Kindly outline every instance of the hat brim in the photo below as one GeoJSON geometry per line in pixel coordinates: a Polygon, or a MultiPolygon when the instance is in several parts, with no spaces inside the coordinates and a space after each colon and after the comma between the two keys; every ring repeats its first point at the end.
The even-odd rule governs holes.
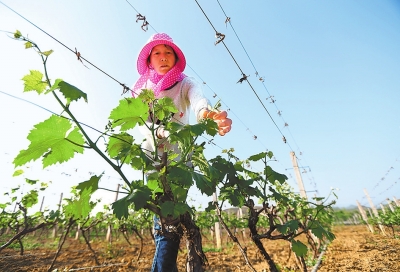
{"type": "Polygon", "coordinates": [[[162,44],[170,46],[174,51],[176,54],[178,58],[178,60],[175,65],[182,72],[184,71],[186,64],[186,60],[184,55],[182,51],[177,45],[170,41],[166,40],[155,40],[148,43],[143,47],[138,56],[137,64],[137,68],[140,75],[144,75],[146,72],[148,68],[147,60],[150,54],[152,49],[156,46],[162,44]]]}

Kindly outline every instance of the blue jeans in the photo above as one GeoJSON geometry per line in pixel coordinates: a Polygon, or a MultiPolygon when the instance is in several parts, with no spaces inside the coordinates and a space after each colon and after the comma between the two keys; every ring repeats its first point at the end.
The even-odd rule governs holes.
{"type": "Polygon", "coordinates": [[[178,272],[176,260],[177,260],[178,251],[179,249],[180,239],[175,239],[165,236],[161,234],[161,228],[160,219],[156,216],[154,216],[155,243],[156,247],[155,253],[151,270],[151,272],[178,272]]]}

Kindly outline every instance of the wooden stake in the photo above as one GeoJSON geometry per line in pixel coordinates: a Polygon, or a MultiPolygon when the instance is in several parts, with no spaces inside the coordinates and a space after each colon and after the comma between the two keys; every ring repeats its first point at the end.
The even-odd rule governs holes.
{"type": "Polygon", "coordinates": [[[397,207],[400,207],[400,201],[398,200],[397,199],[394,195],[393,197],[394,201],[397,207]]]}
{"type": "MultiPolygon", "coordinates": [[[[55,224],[53,230],[52,234],[52,238],[56,238],[57,234],[57,224],[55,224]]],[[[61,193],[60,196],[60,198],[58,206],[58,212],[61,208],[61,206],[63,197],[63,193],[61,193]]]]}
{"type": "Polygon", "coordinates": [[[368,222],[368,218],[365,211],[362,207],[358,201],[356,201],[357,203],[357,205],[363,220],[365,221],[368,227],[368,228],[372,234],[374,232],[372,227],[368,222]]]}
{"type": "Polygon", "coordinates": [[[40,208],[40,213],[42,211],[45,197],[44,195],[42,198],[42,200],[40,208]]]}
{"type": "Polygon", "coordinates": [[[374,217],[373,216],[371,212],[371,209],[369,208],[367,208],[368,213],[370,217],[374,217]]]}
{"type": "MultiPolygon", "coordinates": [[[[379,218],[379,216],[378,212],[369,195],[366,189],[364,189],[364,193],[366,194],[367,198],[368,201],[375,216],[375,217],[379,218]]],[[[383,226],[380,224],[378,224],[379,227],[382,233],[385,235],[385,232],[383,226]]]]}
{"type": "MultiPolygon", "coordinates": [[[[237,219],[240,220],[242,220],[243,216],[243,212],[242,208],[238,207],[237,215],[237,219]]],[[[246,241],[246,229],[244,228],[241,229],[243,241],[246,241]]]]}
{"type": "Polygon", "coordinates": [[[387,198],[387,200],[389,207],[392,212],[394,212],[394,209],[389,198],[387,198]]]}
{"type": "Polygon", "coordinates": [[[385,215],[386,213],[385,209],[382,203],[380,205],[382,210],[385,215]]]}
{"type": "Polygon", "coordinates": [[[299,188],[301,197],[305,198],[307,201],[308,199],[304,186],[302,179],[297,162],[297,160],[294,152],[290,152],[290,154],[292,162],[293,165],[296,178],[299,188]]]}
{"type": "MultiPolygon", "coordinates": [[[[215,223],[215,231],[216,245],[217,249],[221,249],[221,228],[220,223],[221,222],[217,221],[215,223]]],[[[213,200],[216,204],[217,202],[217,195],[215,191],[213,194],[213,200]]],[[[219,213],[219,209],[217,209],[217,213],[219,213]]]]}
{"type": "Polygon", "coordinates": [[[76,233],[75,236],[75,240],[78,240],[80,235],[80,222],[77,227],[76,233]]]}
{"type": "MultiPolygon", "coordinates": [[[[43,196],[42,199],[40,207],[39,212],[42,212],[43,205],[45,196],[43,196]]],[[[36,229],[33,233],[33,236],[36,236],[36,229]]]]}
{"type": "MultiPolygon", "coordinates": [[[[112,235],[112,229],[111,225],[109,225],[107,230],[106,239],[107,242],[111,243],[112,235]]],[[[117,186],[115,198],[114,202],[116,202],[118,200],[118,196],[119,192],[120,184],[117,184],[117,186]]]]}

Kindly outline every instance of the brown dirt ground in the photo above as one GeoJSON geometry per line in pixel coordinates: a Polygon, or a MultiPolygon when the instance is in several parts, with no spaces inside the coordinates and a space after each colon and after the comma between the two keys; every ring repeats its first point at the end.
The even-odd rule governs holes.
{"type": "MultiPolygon", "coordinates": [[[[333,229],[337,238],[329,246],[323,257],[318,271],[377,271],[400,271],[400,240],[383,236],[384,235],[370,233],[365,226],[344,226],[333,229]]],[[[53,271],[124,271],[150,271],[154,250],[154,246],[151,241],[145,244],[142,255],[138,261],[136,260],[139,250],[139,241],[133,238],[131,247],[125,242],[116,242],[111,245],[104,243],[92,243],[102,266],[109,265],[109,266],[97,268],[92,254],[88,249],[84,242],[71,239],[66,242],[60,255],[57,260],[53,271]]],[[[0,254],[0,271],[4,272],[25,271],[33,272],[46,271],[54,258],[55,250],[41,249],[26,251],[23,257],[14,249],[5,249],[0,254]]],[[[251,271],[246,265],[237,247],[231,244],[224,247],[223,252],[206,252],[209,264],[205,271],[251,271]]],[[[273,259],[283,271],[298,271],[293,254],[289,257],[289,248],[287,243],[280,241],[268,241],[264,243],[273,259]]],[[[252,244],[248,241],[241,244],[248,247],[248,253],[249,259],[255,269],[260,272],[269,271],[266,262],[262,260],[252,244]]],[[[179,271],[185,271],[185,252],[181,251],[178,257],[179,271]]],[[[208,244],[207,240],[203,240],[203,244],[208,244]]],[[[185,247],[182,242],[182,250],[185,247]]]]}

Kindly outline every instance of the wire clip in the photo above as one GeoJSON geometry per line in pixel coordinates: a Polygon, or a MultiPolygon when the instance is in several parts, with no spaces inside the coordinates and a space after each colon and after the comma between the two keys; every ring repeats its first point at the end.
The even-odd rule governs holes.
{"type": "Polygon", "coordinates": [[[218,32],[216,32],[216,36],[217,40],[215,43],[215,45],[216,45],[224,40],[225,36],[226,35],[218,32]]]}
{"type": "Polygon", "coordinates": [[[245,79],[246,81],[248,76],[244,74],[241,74],[244,76],[240,79],[239,80],[237,83],[242,83],[245,79]]]}
{"type": "Polygon", "coordinates": [[[140,20],[142,20],[143,21],[142,26],[141,25],[142,30],[146,32],[148,29],[148,25],[149,25],[148,21],[147,21],[145,16],[144,16],[139,13],[139,14],[136,15],[137,18],[136,23],[140,20]]]}

